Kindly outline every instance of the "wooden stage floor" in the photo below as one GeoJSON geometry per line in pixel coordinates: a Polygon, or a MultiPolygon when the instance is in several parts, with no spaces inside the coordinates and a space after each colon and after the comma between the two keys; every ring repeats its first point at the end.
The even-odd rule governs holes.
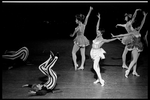
{"type": "MultiPolygon", "coordinates": [[[[83,99],[87,98],[90,99],[97,98],[101,99],[101,98],[105,99],[106,98],[108,99],[121,98],[148,99],[148,55],[146,55],[146,51],[142,52],[138,61],[138,66],[137,71],[140,75],[140,77],[133,76],[131,73],[129,76],[129,78],[125,78],[124,73],[125,75],[125,69],[122,69],[121,64],[121,55],[123,51],[123,45],[118,41],[111,42],[106,44],[105,43],[103,47],[106,51],[106,59],[100,62],[102,76],[105,81],[105,85],[103,87],[99,84],[92,84],[95,80],[94,76],[95,76],[94,72],[92,70],[92,64],[93,64],[89,54],[91,47],[91,46],[87,47],[86,52],[86,56],[85,69],[82,71],[74,71],[73,65],[72,63],[71,52],[73,44],[72,40],[56,40],[52,41],[47,41],[41,42],[39,41],[30,43],[26,43],[26,45],[29,49],[29,52],[30,50],[28,61],[32,64],[30,65],[24,65],[8,70],[2,70],[2,99],[15,99],[22,98],[20,99],[28,98],[32,99],[33,98],[38,98],[36,99],[42,98],[49,99],[54,98],[52,99],[58,98],[56,99],[69,98],[79,98],[83,99]],[[44,75],[38,70],[38,66],[46,60],[48,59],[49,55],[49,50],[59,52],[60,56],[58,60],[52,69],[57,72],[58,78],[57,84],[56,88],[61,90],[63,92],[55,93],[47,93],[46,95],[42,96],[28,96],[28,94],[29,88],[22,88],[22,85],[28,83],[40,83],[42,78],[44,78],[44,75]]],[[[80,56],[77,57],[79,57],[78,62],[79,64],[80,62],[80,56]]]]}

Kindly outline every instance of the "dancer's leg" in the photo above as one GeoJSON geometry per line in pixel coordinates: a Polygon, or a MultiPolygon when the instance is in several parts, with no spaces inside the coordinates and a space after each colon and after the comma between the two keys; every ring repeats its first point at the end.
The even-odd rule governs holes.
{"type": "Polygon", "coordinates": [[[130,64],[128,68],[125,72],[125,77],[128,78],[128,74],[130,73],[131,68],[133,68],[133,66],[137,63],[138,57],[139,55],[137,50],[135,49],[132,50],[132,55],[133,59],[130,64]]]}
{"type": "Polygon", "coordinates": [[[98,77],[98,79],[93,83],[95,84],[99,82],[100,82],[103,87],[104,85],[104,80],[102,78],[100,70],[99,62],[100,58],[98,57],[94,59],[94,63],[93,68],[95,71],[98,77]]]}
{"type": "Polygon", "coordinates": [[[75,69],[76,71],[78,66],[76,59],[77,60],[76,52],[79,50],[79,46],[76,44],[74,44],[72,51],[72,57],[75,69]]]}
{"type": "Polygon", "coordinates": [[[127,47],[128,46],[125,46],[122,56],[122,61],[123,65],[122,63],[122,68],[124,68],[128,69],[127,65],[126,64],[126,56],[128,52],[127,47]]]}
{"type": "Polygon", "coordinates": [[[80,50],[82,59],[81,62],[81,66],[77,69],[82,69],[83,70],[84,69],[85,57],[85,47],[84,47],[80,48],[80,50]]]}
{"type": "MultiPolygon", "coordinates": [[[[141,76],[137,73],[136,69],[137,71],[137,61],[133,67],[133,71],[132,74],[136,76],[141,76]]],[[[138,53],[137,58],[138,59],[140,54],[141,53],[138,53]]]]}

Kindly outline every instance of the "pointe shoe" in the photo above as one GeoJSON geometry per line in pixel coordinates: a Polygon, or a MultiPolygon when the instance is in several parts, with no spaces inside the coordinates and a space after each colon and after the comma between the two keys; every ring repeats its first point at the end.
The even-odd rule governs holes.
{"type": "Polygon", "coordinates": [[[93,82],[94,84],[101,83],[101,86],[104,86],[105,81],[102,79],[101,80],[97,79],[97,80],[93,82]]]}
{"type": "Polygon", "coordinates": [[[129,71],[127,69],[125,72],[125,77],[128,78],[129,71]]]}
{"type": "Polygon", "coordinates": [[[94,84],[98,84],[96,83],[100,82],[98,78],[97,80],[92,83],[94,84]]]}
{"type": "Polygon", "coordinates": [[[79,67],[78,70],[84,70],[84,67],[79,67]]]}
{"type": "Polygon", "coordinates": [[[100,81],[102,87],[103,86],[104,86],[105,81],[103,79],[100,81]]]}
{"type": "Polygon", "coordinates": [[[78,64],[75,65],[75,70],[77,70],[78,64]]]}
{"type": "Polygon", "coordinates": [[[122,68],[128,69],[129,68],[125,65],[122,65],[122,68]]]}
{"type": "Polygon", "coordinates": [[[141,75],[137,74],[137,72],[133,72],[132,74],[138,77],[141,75]]]}

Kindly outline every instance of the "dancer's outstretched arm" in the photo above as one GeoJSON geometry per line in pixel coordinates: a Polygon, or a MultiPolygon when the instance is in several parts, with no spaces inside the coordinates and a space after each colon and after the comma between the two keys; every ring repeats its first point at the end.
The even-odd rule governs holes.
{"type": "Polygon", "coordinates": [[[88,13],[85,19],[84,24],[86,26],[88,21],[89,15],[90,17],[91,12],[93,9],[94,8],[90,6],[89,12],[88,13]]]}
{"type": "Polygon", "coordinates": [[[137,29],[139,33],[142,28],[145,22],[146,17],[148,13],[143,12],[144,17],[142,21],[140,26],[137,28],[137,29]]]}
{"type": "Polygon", "coordinates": [[[116,35],[112,35],[112,37],[118,37],[116,38],[121,37],[128,36],[132,34],[134,34],[134,32],[129,32],[131,33],[122,34],[116,35]]]}
{"type": "Polygon", "coordinates": [[[126,24],[117,24],[116,27],[118,26],[123,27],[125,28],[126,26],[126,24]]]}
{"type": "Polygon", "coordinates": [[[103,41],[107,43],[108,42],[110,42],[116,40],[118,38],[114,38],[110,39],[103,39],[103,41]]]}
{"type": "MultiPolygon", "coordinates": [[[[142,9],[136,9],[133,15],[131,21],[130,19],[131,24],[134,22],[137,14],[137,10],[138,11],[142,9]]],[[[126,27],[126,24],[118,24],[117,23],[116,28],[117,26],[126,27]]]]}

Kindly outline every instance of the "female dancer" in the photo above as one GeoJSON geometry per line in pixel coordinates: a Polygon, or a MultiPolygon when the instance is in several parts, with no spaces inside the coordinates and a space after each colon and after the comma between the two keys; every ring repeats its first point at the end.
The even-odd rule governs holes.
{"type": "Polygon", "coordinates": [[[34,85],[26,84],[22,86],[25,87],[31,87],[31,89],[29,93],[33,95],[44,95],[48,92],[53,92],[54,89],[56,85],[57,79],[57,75],[52,69],[52,68],[56,62],[58,58],[58,57],[57,55],[53,56],[55,55],[51,52],[49,59],[47,60],[39,66],[39,69],[43,74],[48,76],[48,81],[46,83],[42,84],[32,84],[34,85]]]}
{"type": "MultiPolygon", "coordinates": [[[[117,26],[120,26],[125,28],[127,32],[129,33],[129,32],[132,32],[134,29],[132,25],[135,20],[135,18],[137,14],[137,11],[140,11],[141,9],[136,9],[134,13],[133,16],[131,14],[128,14],[127,13],[125,14],[125,21],[126,21],[126,24],[118,24],[116,25],[116,28],[117,26]],[[129,20],[131,18],[131,20],[129,20]],[[132,18],[131,17],[132,17],[132,18]]],[[[128,52],[128,50],[127,50],[127,46],[125,46],[124,50],[122,55],[122,62],[124,63],[122,64],[122,68],[126,68],[126,69],[128,68],[126,64],[126,56],[128,52]]],[[[125,39],[128,39],[128,41],[131,41],[131,36],[126,36],[126,37],[124,37],[124,41],[125,39]]],[[[125,45],[125,44],[123,43],[125,45]]]]}
{"type": "Polygon", "coordinates": [[[84,15],[81,14],[77,15],[76,16],[76,23],[79,25],[75,28],[75,32],[74,30],[73,34],[69,35],[72,37],[76,34],[77,34],[75,39],[74,40],[74,45],[72,51],[72,57],[75,69],[76,71],[77,69],[77,67],[79,71],[80,69],[82,70],[84,69],[85,57],[85,47],[89,45],[89,40],[84,36],[84,32],[88,21],[89,16],[93,8],[91,6],[89,10],[89,11],[84,21],[84,15]],[[81,64],[79,68],[78,67],[78,65],[76,59],[77,59],[76,54],[79,49],[80,49],[81,54],[82,58],[81,64]]]}
{"type": "Polygon", "coordinates": [[[104,53],[106,53],[103,48],[100,47],[104,44],[104,43],[116,40],[118,38],[108,39],[103,39],[101,31],[99,29],[100,18],[100,14],[98,12],[98,17],[97,15],[98,19],[96,31],[97,36],[93,41],[92,48],[90,52],[91,58],[93,59],[94,63],[93,64],[93,68],[95,71],[98,77],[98,79],[93,83],[95,84],[99,82],[100,82],[103,87],[104,85],[104,81],[101,76],[99,63],[100,59],[105,59],[104,53]]]}
{"type": "Polygon", "coordinates": [[[143,45],[141,41],[141,36],[140,31],[142,28],[144,24],[147,14],[144,12],[143,13],[144,17],[140,26],[136,28],[132,31],[126,34],[122,34],[114,36],[113,37],[121,38],[122,39],[122,43],[126,45],[128,51],[132,51],[132,57],[133,59],[130,64],[128,68],[127,66],[127,70],[125,72],[125,77],[128,78],[128,74],[130,73],[131,68],[133,68],[133,70],[132,74],[136,76],[139,76],[139,73],[138,75],[136,70],[137,68],[137,61],[141,51],[143,50],[143,45]],[[128,37],[129,35],[130,39],[126,38],[127,37],[128,37]]]}

